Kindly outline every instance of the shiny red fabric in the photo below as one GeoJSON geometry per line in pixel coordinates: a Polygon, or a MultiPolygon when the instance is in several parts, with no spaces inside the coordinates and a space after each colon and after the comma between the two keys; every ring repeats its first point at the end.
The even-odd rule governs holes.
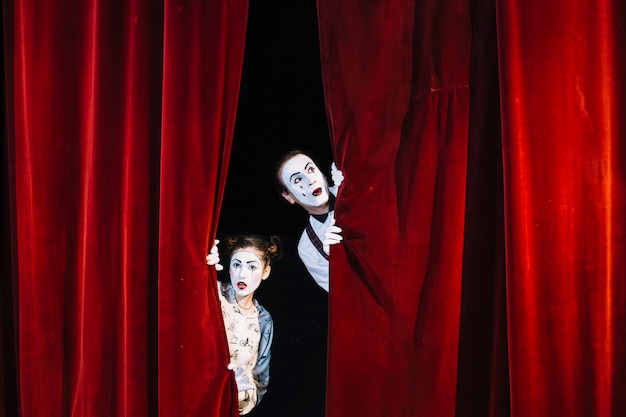
{"type": "Polygon", "coordinates": [[[338,164],[346,177],[337,199],[336,217],[344,232],[344,245],[331,253],[330,319],[327,416],[349,415],[454,416],[460,316],[468,137],[471,30],[468,3],[463,1],[434,2],[418,5],[408,1],[392,1],[366,7],[356,2],[319,1],[322,66],[328,111],[338,164]],[[352,381],[366,382],[355,387],[352,381]]]}
{"type": "Polygon", "coordinates": [[[507,294],[512,412],[516,415],[617,416],[626,414],[625,346],[626,294],[626,220],[626,157],[624,137],[626,125],[622,116],[626,90],[623,74],[626,69],[626,31],[623,20],[626,11],[623,1],[604,0],[570,3],[533,1],[521,3],[498,1],[499,42],[502,94],[503,153],[506,220],[507,294]]]}
{"type": "Polygon", "coordinates": [[[375,3],[318,0],[323,80],[335,156],[346,178],[337,199],[336,217],[344,232],[344,243],[331,251],[330,317],[327,416],[364,415],[424,416],[454,416],[621,415],[625,409],[621,373],[625,369],[623,328],[625,323],[624,284],[624,164],[623,125],[618,114],[623,105],[624,33],[619,24],[625,8],[618,1],[550,2],[400,0],[375,3]]]}
{"type": "Polygon", "coordinates": [[[14,14],[4,16],[14,53],[8,57],[7,85],[13,134],[9,139],[12,198],[15,228],[16,342],[16,379],[7,383],[19,383],[19,410],[22,416],[235,416],[238,412],[232,373],[226,370],[228,355],[214,285],[203,259],[215,232],[233,133],[247,19],[247,1],[150,2],[72,1],[66,2],[21,0],[13,2],[14,14]]]}
{"type": "MultiPolygon", "coordinates": [[[[549,1],[440,0],[367,2],[318,0],[322,67],[328,116],[336,160],[346,177],[337,199],[336,216],[346,239],[331,250],[327,416],[617,416],[626,414],[625,380],[626,270],[626,186],[624,130],[626,30],[622,22],[626,7],[619,0],[549,1]]],[[[121,2],[4,1],[7,109],[8,209],[11,253],[1,257],[12,282],[3,276],[2,342],[3,401],[11,403],[9,385],[18,384],[15,406],[5,405],[1,412],[26,416],[237,416],[236,402],[214,287],[203,259],[215,230],[230,150],[245,32],[247,1],[200,1],[159,5],[140,0],[121,2]]]]}

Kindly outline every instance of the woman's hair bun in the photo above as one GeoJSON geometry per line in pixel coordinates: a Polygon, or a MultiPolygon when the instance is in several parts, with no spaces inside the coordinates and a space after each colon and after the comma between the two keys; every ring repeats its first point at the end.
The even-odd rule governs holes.
{"type": "Polygon", "coordinates": [[[271,236],[268,238],[255,234],[238,234],[240,235],[227,236],[221,239],[224,245],[224,253],[229,259],[234,251],[247,248],[253,248],[259,251],[263,254],[263,261],[269,263],[279,259],[282,254],[282,246],[280,238],[277,236],[271,236]]]}

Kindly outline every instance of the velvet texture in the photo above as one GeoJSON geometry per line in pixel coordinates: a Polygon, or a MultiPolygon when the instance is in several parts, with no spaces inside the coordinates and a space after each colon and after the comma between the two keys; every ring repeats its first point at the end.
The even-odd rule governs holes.
{"type": "MultiPolygon", "coordinates": [[[[626,263],[624,105],[626,60],[625,7],[620,0],[495,0],[388,0],[384,2],[318,0],[322,72],[333,151],[346,179],[336,201],[336,217],[344,232],[344,242],[332,248],[326,417],[365,416],[537,416],[600,417],[625,415],[626,263]]],[[[224,366],[228,356],[216,296],[203,260],[216,229],[231,144],[248,6],[246,1],[151,2],[136,0],[121,2],[4,1],[6,160],[3,182],[2,327],[2,414],[9,416],[237,416],[234,383],[224,366]]]]}
{"type": "Polygon", "coordinates": [[[625,413],[623,372],[624,368],[625,285],[624,162],[624,125],[619,118],[625,90],[621,75],[625,69],[623,7],[619,1],[547,2],[439,0],[370,2],[318,0],[323,80],[335,157],[346,178],[337,198],[336,219],[344,231],[344,243],[332,249],[327,417],[363,415],[424,416],[616,416],[625,413]]]}
{"type": "MultiPolygon", "coordinates": [[[[204,1],[155,3],[150,1],[18,1],[4,6],[8,129],[9,205],[13,227],[12,268],[15,314],[2,320],[13,325],[15,337],[15,376],[6,367],[3,380],[5,387],[19,383],[17,398],[7,398],[6,415],[39,416],[237,416],[236,386],[227,368],[228,354],[214,283],[203,260],[215,234],[233,133],[242,64],[248,1],[204,1]]],[[[12,342],[3,339],[3,354],[11,353],[12,342]]]]}
{"type": "Polygon", "coordinates": [[[626,10],[623,2],[606,0],[577,2],[575,7],[565,1],[547,6],[544,2],[533,0],[519,7],[509,2],[499,2],[498,14],[501,63],[504,183],[506,216],[507,294],[512,409],[520,415],[616,416],[626,414],[625,346],[626,298],[626,223],[624,219],[626,186],[625,122],[621,115],[625,105],[626,31],[623,22],[626,10]]]}

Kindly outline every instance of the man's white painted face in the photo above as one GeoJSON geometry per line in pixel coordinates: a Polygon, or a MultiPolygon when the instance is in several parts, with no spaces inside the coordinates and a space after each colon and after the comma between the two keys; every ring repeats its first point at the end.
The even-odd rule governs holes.
{"type": "Polygon", "coordinates": [[[283,166],[281,172],[281,180],[291,194],[300,205],[304,207],[318,207],[326,205],[329,200],[328,185],[323,174],[312,160],[307,155],[298,154],[286,162],[283,166]]]}
{"type": "Polygon", "coordinates": [[[257,290],[261,282],[269,276],[269,266],[265,267],[258,254],[255,253],[252,248],[248,248],[235,251],[231,256],[229,272],[231,283],[236,294],[240,296],[245,296],[250,294],[257,290]]]}

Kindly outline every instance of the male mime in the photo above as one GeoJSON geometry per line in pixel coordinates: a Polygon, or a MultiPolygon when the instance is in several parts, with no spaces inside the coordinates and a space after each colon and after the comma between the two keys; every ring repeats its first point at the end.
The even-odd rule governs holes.
{"type": "Polygon", "coordinates": [[[334,203],[338,188],[343,180],[343,175],[333,162],[331,169],[331,177],[333,181],[333,186],[329,187],[327,180],[311,157],[302,151],[294,150],[283,156],[276,164],[276,186],[282,197],[290,203],[299,205],[309,213],[308,223],[299,240],[298,247],[298,254],[306,268],[318,285],[328,292],[329,288],[329,263],[328,258],[331,245],[338,243],[342,240],[341,229],[335,225],[334,214],[334,203]]]}

